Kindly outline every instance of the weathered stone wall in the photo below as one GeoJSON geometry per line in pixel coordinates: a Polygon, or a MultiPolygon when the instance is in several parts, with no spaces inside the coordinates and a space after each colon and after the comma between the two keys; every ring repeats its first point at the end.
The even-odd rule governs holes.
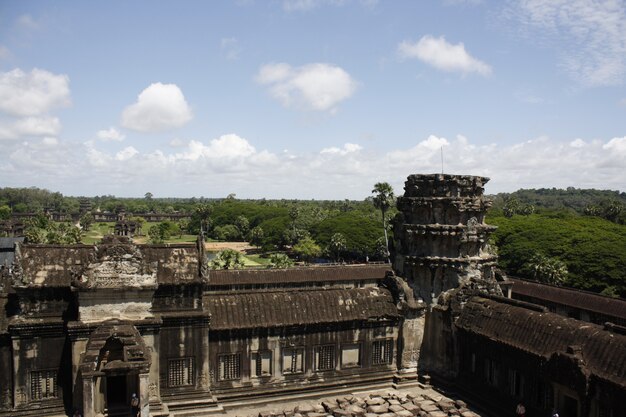
{"type": "Polygon", "coordinates": [[[354,326],[348,323],[343,326],[338,325],[326,326],[322,325],[234,332],[230,331],[211,332],[210,341],[212,391],[221,398],[232,396],[246,395],[251,391],[258,393],[266,393],[284,390],[301,390],[341,384],[363,383],[369,380],[391,380],[397,367],[398,355],[395,344],[398,337],[398,328],[395,324],[354,326]],[[240,354],[241,372],[240,378],[228,381],[219,381],[219,356],[231,353],[240,354]],[[291,374],[283,372],[283,351],[287,348],[304,348],[304,372],[291,374]],[[272,371],[270,376],[254,377],[251,368],[252,355],[259,351],[271,352],[272,364],[272,371]],[[390,340],[394,341],[391,363],[379,364],[372,364],[372,343],[376,340],[390,340]],[[330,370],[319,371],[315,369],[315,353],[318,346],[334,346],[334,367],[330,370]],[[358,345],[360,353],[360,365],[356,366],[342,364],[342,348],[352,349],[354,345],[358,345]]]}

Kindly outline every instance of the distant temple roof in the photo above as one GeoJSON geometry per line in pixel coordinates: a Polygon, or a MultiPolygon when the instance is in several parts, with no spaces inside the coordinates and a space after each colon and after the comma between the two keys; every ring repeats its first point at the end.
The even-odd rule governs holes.
{"type": "Polygon", "coordinates": [[[271,284],[278,283],[296,283],[367,280],[376,280],[383,279],[387,272],[391,270],[389,264],[368,264],[366,265],[344,266],[323,266],[281,269],[257,269],[229,270],[213,270],[208,273],[209,278],[208,281],[209,285],[218,285],[222,286],[237,285],[271,284]]]}
{"type": "Polygon", "coordinates": [[[211,322],[211,329],[216,330],[243,329],[292,326],[296,325],[317,324],[388,319],[395,319],[400,317],[391,293],[383,288],[362,288],[358,289],[296,290],[218,294],[212,294],[205,298],[212,317],[211,322]]]}
{"type": "Polygon", "coordinates": [[[626,300],[604,296],[585,291],[555,286],[516,278],[508,277],[513,283],[512,290],[514,294],[543,300],[557,304],[566,305],[609,316],[619,317],[626,320],[626,300]]]}
{"type": "Polygon", "coordinates": [[[547,360],[555,353],[566,353],[570,347],[579,348],[584,367],[597,377],[610,381],[622,387],[626,387],[626,335],[609,331],[602,326],[567,318],[553,313],[545,312],[540,309],[530,309],[510,303],[475,296],[465,306],[456,323],[457,327],[471,333],[483,336],[491,340],[543,357],[547,360]]]}

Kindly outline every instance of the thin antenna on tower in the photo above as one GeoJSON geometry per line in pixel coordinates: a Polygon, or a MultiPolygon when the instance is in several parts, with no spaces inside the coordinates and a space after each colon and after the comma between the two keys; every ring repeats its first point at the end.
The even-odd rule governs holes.
{"type": "Polygon", "coordinates": [[[443,146],[441,146],[441,169],[442,175],[444,174],[444,170],[443,153],[443,146]]]}

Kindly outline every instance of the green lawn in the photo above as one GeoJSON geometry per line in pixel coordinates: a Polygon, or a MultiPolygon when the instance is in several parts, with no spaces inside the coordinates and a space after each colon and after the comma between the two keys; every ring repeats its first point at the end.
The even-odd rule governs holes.
{"type": "MultiPolygon", "coordinates": [[[[85,232],[81,242],[84,244],[95,244],[100,242],[104,235],[112,233],[116,222],[102,222],[100,223],[94,223],[91,227],[89,231],[85,232]]],[[[167,240],[163,243],[196,243],[197,235],[184,234],[182,236],[176,235],[167,240]]],[[[137,236],[133,238],[134,243],[143,244],[148,242],[148,236],[137,236]]]]}
{"type": "Polygon", "coordinates": [[[114,222],[102,222],[100,223],[95,223],[90,227],[89,231],[85,232],[81,242],[84,244],[94,244],[100,242],[104,235],[108,234],[113,232],[114,222]]]}

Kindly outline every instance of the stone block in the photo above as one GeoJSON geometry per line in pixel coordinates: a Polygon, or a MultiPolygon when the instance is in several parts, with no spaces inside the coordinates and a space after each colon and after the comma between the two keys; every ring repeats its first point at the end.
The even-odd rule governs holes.
{"type": "Polygon", "coordinates": [[[335,417],[353,417],[353,413],[345,409],[337,408],[333,410],[332,410],[331,414],[335,417]]]}
{"type": "Polygon", "coordinates": [[[402,410],[395,412],[395,416],[402,417],[413,417],[414,415],[413,413],[407,410],[402,410]]]}
{"type": "Polygon", "coordinates": [[[411,403],[407,403],[402,405],[404,409],[410,412],[414,415],[418,415],[420,410],[421,410],[420,407],[415,405],[411,403]]]}
{"type": "Polygon", "coordinates": [[[305,413],[309,413],[314,412],[314,409],[312,405],[308,404],[304,403],[306,404],[302,404],[295,407],[294,410],[296,413],[300,413],[304,414],[305,413]]]}
{"type": "Polygon", "coordinates": [[[463,408],[467,408],[467,404],[464,401],[460,400],[456,400],[455,403],[456,407],[460,409],[463,408]]]}
{"type": "Polygon", "coordinates": [[[386,400],[381,397],[372,397],[374,398],[367,399],[366,402],[369,405],[379,405],[386,404],[386,400]]]}
{"type": "Polygon", "coordinates": [[[425,404],[423,403],[419,405],[421,409],[422,410],[428,413],[431,413],[436,411],[440,411],[438,407],[434,404],[430,403],[431,404],[425,404]]]}
{"type": "Polygon", "coordinates": [[[387,413],[389,409],[389,408],[387,404],[382,404],[378,405],[369,405],[367,408],[367,412],[375,413],[378,414],[387,413]]]}
{"type": "Polygon", "coordinates": [[[428,413],[430,417],[448,417],[448,414],[445,412],[438,410],[437,411],[433,411],[428,413]]]}
{"type": "Polygon", "coordinates": [[[399,404],[392,404],[389,406],[389,410],[394,412],[395,413],[399,411],[407,411],[399,404]]]}
{"type": "Polygon", "coordinates": [[[399,405],[400,403],[401,402],[396,399],[392,398],[387,401],[390,405],[399,405]]]}

